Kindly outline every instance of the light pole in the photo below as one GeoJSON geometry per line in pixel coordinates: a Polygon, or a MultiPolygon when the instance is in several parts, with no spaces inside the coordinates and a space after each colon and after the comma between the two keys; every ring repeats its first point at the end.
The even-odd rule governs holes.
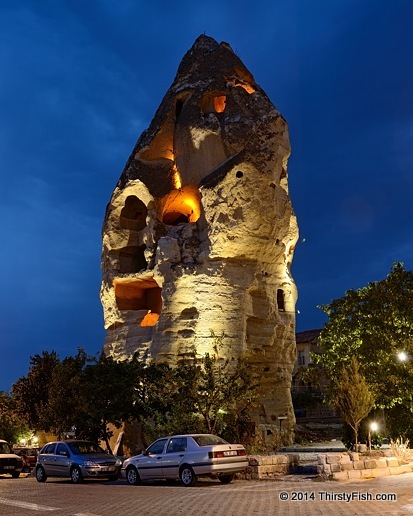
{"type": "Polygon", "coordinates": [[[378,428],[378,424],[375,422],[371,422],[373,423],[370,423],[368,435],[369,449],[370,452],[371,450],[371,432],[377,432],[378,428]]]}

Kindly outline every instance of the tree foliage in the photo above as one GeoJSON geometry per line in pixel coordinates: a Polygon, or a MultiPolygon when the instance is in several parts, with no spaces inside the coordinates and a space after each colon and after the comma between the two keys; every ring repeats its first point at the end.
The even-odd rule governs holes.
{"type": "Polygon", "coordinates": [[[109,425],[119,426],[130,417],[132,406],[133,380],[131,367],[125,362],[117,362],[103,353],[96,357],[87,356],[83,349],[79,349],[76,356],[68,357],[61,361],[55,352],[36,355],[31,358],[31,365],[28,375],[19,379],[13,386],[12,390],[20,414],[24,414],[28,423],[33,430],[40,430],[62,436],[75,429],[77,437],[105,441],[109,450],[109,440],[111,436],[109,425]]]}
{"type": "Polygon", "coordinates": [[[220,336],[212,334],[214,339],[213,352],[207,353],[201,358],[196,377],[197,383],[192,392],[193,400],[197,411],[203,417],[206,429],[210,433],[223,432],[228,414],[233,414],[238,420],[242,421],[253,404],[257,395],[258,379],[254,377],[251,369],[242,357],[231,361],[226,352],[225,357],[222,356],[224,334],[220,336]]]}
{"type": "Polygon", "coordinates": [[[81,403],[82,388],[81,381],[82,374],[86,364],[87,358],[86,353],[81,349],[79,349],[77,355],[73,357],[68,357],[63,360],[58,362],[54,368],[49,382],[47,396],[47,402],[43,403],[38,413],[38,422],[35,428],[61,436],[70,431],[73,426],[77,426],[82,416],[81,403]]]}
{"type": "Polygon", "coordinates": [[[31,433],[27,424],[18,414],[15,399],[7,393],[0,391],[0,437],[12,444],[18,443],[21,438],[27,438],[31,433]]]}
{"type": "Polygon", "coordinates": [[[212,333],[214,343],[212,352],[199,356],[195,347],[187,359],[181,361],[173,368],[164,363],[154,363],[140,368],[140,374],[136,374],[137,384],[135,391],[135,417],[144,423],[150,421],[150,427],[146,429],[155,437],[165,434],[188,432],[230,433],[233,438],[241,437],[250,422],[250,415],[257,393],[256,389],[258,382],[243,358],[232,360],[222,356],[224,335],[218,336],[212,333]]]}
{"type": "Polygon", "coordinates": [[[224,336],[218,337],[214,336],[213,353],[199,357],[194,349],[192,356],[173,367],[165,363],[141,361],[136,354],[132,360],[117,361],[103,353],[96,357],[87,356],[83,349],[79,349],[77,355],[60,360],[55,352],[36,355],[31,358],[31,365],[28,375],[19,379],[12,387],[19,413],[27,415],[27,420],[33,430],[40,430],[62,436],[75,429],[76,437],[104,441],[110,450],[111,425],[119,428],[123,423],[136,421],[144,427],[150,439],[166,434],[189,432],[223,432],[230,429],[235,433],[249,423],[249,415],[256,392],[256,382],[250,369],[242,358],[231,361],[220,356],[224,336]]]}
{"type": "Polygon", "coordinates": [[[19,415],[23,418],[32,429],[40,429],[41,426],[40,421],[42,410],[48,403],[49,397],[49,389],[54,369],[61,362],[55,351],[49,352],[44,351],[41,355],[37,354],[31,357],[28,375],[19,379],[12,387],[12,392],[19,415]]]}
{"type": "Polygon", "coordinates": [[[336,384],[333,387],[333,405],[340,417],[353,429],[355,438],[355,444],[358,445],[358,434],[360,425],[362,421],[370,412],[374,404],[374,399],[371,391],[365,379],[361,374],[359,368],[359,364],[356,358],[352,357],[350,364],[342,368],[336,384]]]}
{"type": "Polygon", "coordinates": [[[117,361],[102,352],[99,357],[92,360],[86,366],[81,376],[80,411],[82,419],[75,425],[79,434],[97,440],[103,440],[106,444],[107,448],[110,449],[109,442],[112,433],[109,429],[109,424],[118,428],[131,417],[132,406],[133,382],[132,371],[127,361],[117,361]]]}
{"type": "Polygon", "coordinates": [[[395,263],[387,277],[381,281],[369,283],[366,287],[347,291],[345,296],[321,307],[329,319],[322,331],[318,340],[322,353],[313,355],[314,363],[322,367],[326,375],[332,382],[336,382],[341,372],[342,367],[350,363],[353,356],[357,358],[361,371],[372,391],[376,400],[375,407],[389,409],[402,405],[407,412],[413,412],[412,394],[413,390],[413,315],[413,272],[405,270],[402,263],[395,263]],[[397,356],[400,351],[405,351],[411,359],[404,363],[398,361],[397,356]]]}

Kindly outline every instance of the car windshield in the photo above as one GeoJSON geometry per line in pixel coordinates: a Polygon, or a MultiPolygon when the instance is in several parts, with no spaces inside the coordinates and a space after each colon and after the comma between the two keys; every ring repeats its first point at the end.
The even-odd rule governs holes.
{"type": "Polygon", "coordinates": [[[100,446],[92,442],[86,442],[78,441],[80,442],[75,442],[67,443],[72,452],[77,455],[80,454],[103,453],[106,453],[100,446]]]}
{"type": "Polygon", "coordinates": [[[201,446],[217,445],[228,444],[227,441],[224,440],[218,436],[214,435],[200,435],[198,436],[193,436],[193,438],[198,445],[201,446]]]}
{"type": "Polygon", "coordinates": [[[8,444],[4,442],[0,442],[0,453],[5,454],[10,454],[11,452],[10,448],[8,444]]]}

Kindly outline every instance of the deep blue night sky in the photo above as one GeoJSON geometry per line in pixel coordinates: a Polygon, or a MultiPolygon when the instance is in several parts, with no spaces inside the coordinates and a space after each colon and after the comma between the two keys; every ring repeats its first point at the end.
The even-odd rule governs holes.
{"type": "Polygon", "coordinates": [[[174,77],[181,58],[201,33],[229,43],[288,122],[292,147],[289,169],[290,193],[301,231],[292,270],[299,291],[297,331],[321,327],[325,318],[317,306],[342,296],[345,291],[385,277],[394,261],[403,261],[406,268],[413,269],[412,215],[413,158],[413,3],[409,0],[311,0],[203,1],[147,2],[143,0],[0,0],[0,209],[1,223],[0,286],[0,389],[8,391],[14,381],[27,373],[30,355],[53,349],[62,357],[75,354],[79,346],[94,354],[101,349],[104,337],[102,312],[99,298],[100,278],[101,227],[107,202],[138,137],[149,124],[174,77]]]}

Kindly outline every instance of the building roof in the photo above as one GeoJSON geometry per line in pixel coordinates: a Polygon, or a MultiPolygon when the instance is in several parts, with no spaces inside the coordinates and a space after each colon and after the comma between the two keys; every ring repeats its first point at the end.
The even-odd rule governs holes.
{"type": "Polygon", "coordinates": [[[296,342],[304,342],[317,343],[317,340],[319,335],[321,331],[321,329],[312,329],[314,330],[309,330],[297,333],[296,334],[296,342]]]}

